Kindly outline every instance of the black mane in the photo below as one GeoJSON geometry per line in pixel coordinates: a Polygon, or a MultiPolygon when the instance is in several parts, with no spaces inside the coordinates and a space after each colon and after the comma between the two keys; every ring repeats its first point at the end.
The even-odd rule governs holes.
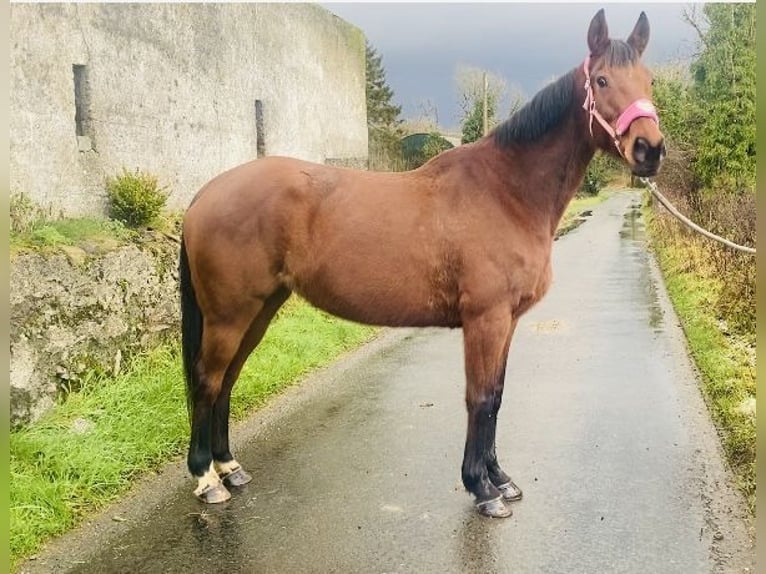
{"type": "Polygon", "coordinates": [[[572,103],[574,84],[574,69],[544,88],[511,117],[493,130],[493,134],[496,142],[500,147],[505,147],[513,143],[524,143],[533,141],[539,138],[560,122],[572,103]]]}
{"type": "MultiPolygon", "coordinates": [[[[492,133],[497,144],[501,147],[506,147],[514,143],[528,143],[538,139],[561,122],[572,103],[574,88],[574,77],[576,68],[545,87],[510,118],[495,128],[492,133]]],[[[638,59],[639,55],[632,46],[623,41],[612,40],[604,54],[604,58],[608,66],[623,66],[635,63],[638,59]]]]}

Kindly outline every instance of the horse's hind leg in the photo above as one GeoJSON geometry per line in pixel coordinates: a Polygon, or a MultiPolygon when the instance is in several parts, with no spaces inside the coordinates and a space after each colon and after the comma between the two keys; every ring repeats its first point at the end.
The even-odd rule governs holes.
{"type": "Polygon", "coordinates": [[[503,502],[503,495],[496,481],[503,485],[508,477],[499,467],[495,452],[496,419],[501,400],[506,363],[514,322],[509,308],[499,307],[463,321],[467,386],[466,391],[466,402],[468,413],[468,428],[462,470],[462,477],[465,488],[475,495],[477,507],[482,514],[494,517],[506,517],[511,515],[511,510],[503,502]]]}
{"type": "Polygon", "coordinates": [[[240,486],[250,482],[252,478],[233,457],[230,451],[229,438],[229,421],[231,392],[238,378],[245,361],[262,339],[272,319],[291,293],[287,288],[281,288],[265,300],[262,308],[253,321],[244,337],[234,358],[227,369],[223,382],[221,391],[213,407],[212,422],[212,443],[211,447],[214,467],[226,486],[240,486]]]}
{"type": "Polygon", "coordinates": [[[214,321],[205,321],[203,330],[199,360],[195,363],[196,383],[190,398],[192,406],[190,446],[188,456],[188,467],[193,476],[199,481],[194,493],[200,500],[210,503],[224,502],[230,498],[230,494],[223,485],[213,465],[212,450],[213,407],[220,394],[225,374],[237,352],[248,324],[239,319],[235,322],[214,321]]]}

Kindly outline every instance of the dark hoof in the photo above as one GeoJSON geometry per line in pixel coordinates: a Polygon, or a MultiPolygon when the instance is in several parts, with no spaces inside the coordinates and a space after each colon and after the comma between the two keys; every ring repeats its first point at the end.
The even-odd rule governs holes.
{"type": "Polygon", "coordinates": [[[503,500],[510,502],[521,500],[523,496],[523,492],[516,484],[510,481],[502,485],[497,486],[498,490],[500,490],[503,500]]]}
{"type": "Polygon", "coordinates": [[[209,487],[201,492],[199,493],[195,493],[198,499],[207,504],[215,504],[225,502],[231,498],[231,494],[220,481],[217,485],[209,487]]]}
{"type": "Polygon", "coordinates": [[[488,501],[478,502],[476,505],[479,512],[482,515],[494,518],[504,518],[512,516],[512,511],[503,501],[502,497],[499,497],[488,501]]]}
{"type": "Polygon", "coordinates": [[[226,475],[221,477],[225,485],[229,487],[237,487],[242,486],[252,481],[252,476],[247,473],[241,467],[236,470],[226,475]]]}

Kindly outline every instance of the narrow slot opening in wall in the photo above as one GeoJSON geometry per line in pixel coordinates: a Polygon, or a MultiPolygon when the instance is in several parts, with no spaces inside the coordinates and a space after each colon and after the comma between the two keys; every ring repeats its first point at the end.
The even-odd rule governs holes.
{"type": "Polygon", "coordinates": [[[256,157],[260,158],[265,156],[265,142],[264,131],[263,108],[262,100],[256,98],[255,103],[255,112],[256,134],[256,157]]]}
{"type": "Polygon", "coordinates": [[[89,115],[90,109],[90,92],[86,65],[73,64],[73,70],[75,105],[75,124],[76,134],[80,151],[88,151],[93,149],[93,145],[89,115]]]}

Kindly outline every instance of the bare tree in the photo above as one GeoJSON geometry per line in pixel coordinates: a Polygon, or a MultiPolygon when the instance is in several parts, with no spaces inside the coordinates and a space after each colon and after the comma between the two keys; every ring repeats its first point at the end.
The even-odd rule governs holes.
{"type": "Polygon", "coordinates": [[[502,76],[477,67],[458,65],[455,74],[455,83],[461,109],[461,115],[460,120],[462,128],[464,142],[473,141],[490,130],[501,121],[513,114],[522,106],[525,100],[523,92],[517,85],[511,84],[502,76]]]}
{"type": "Polygon", "coordinates": [[[422,120],[430,122],[434,129],[439,125],[439,120],[438,109],[435,103],[432,99],[428,98],[421,101],[418,105],[421,115],[422,120]]]}
{"type": "Polygon", "coordinates": [[[483,101],[484,80],[486,74],[488,99],[500,103],[507,92],[508,83],[505,79],[498,75],[480,68],[459,64],[456,69],[455,76],[455,83],[463,116],[462,120],[473,108],[475,103],[483,101]]]}

